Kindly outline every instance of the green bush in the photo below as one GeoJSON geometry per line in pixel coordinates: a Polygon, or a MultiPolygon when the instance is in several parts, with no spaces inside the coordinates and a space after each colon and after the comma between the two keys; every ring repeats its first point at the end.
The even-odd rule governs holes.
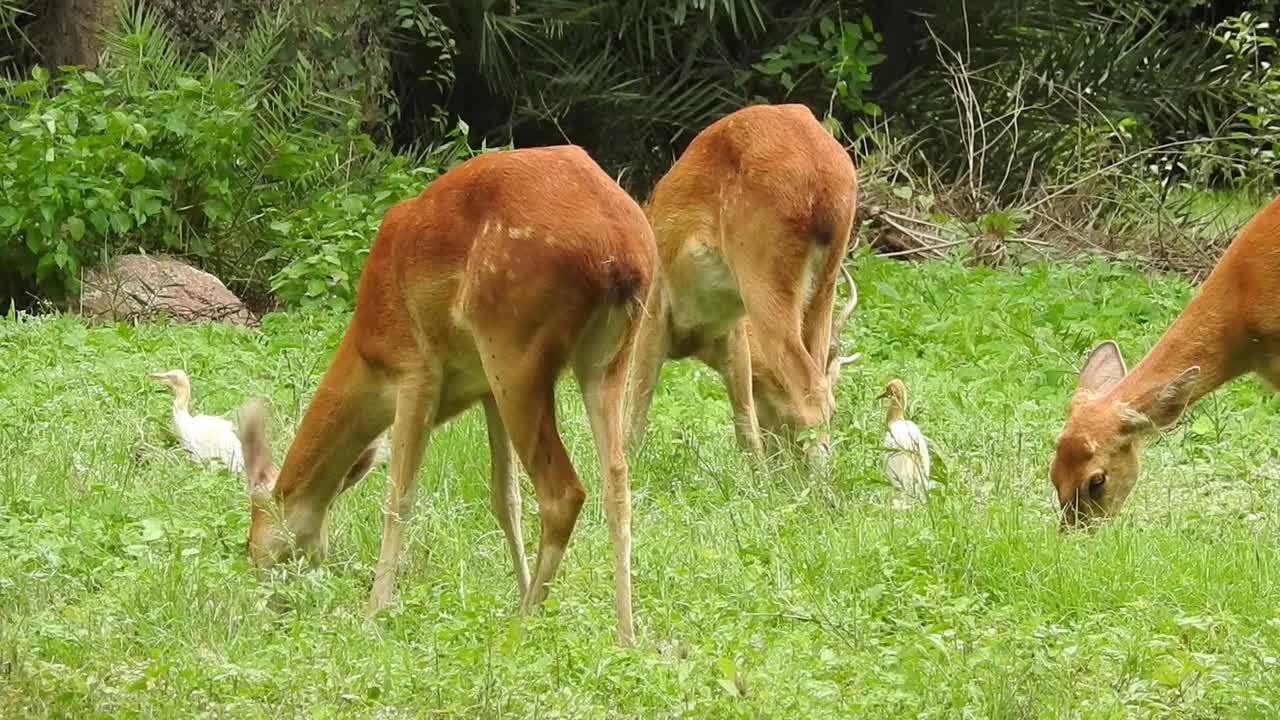
{"type": "Polygon", "coordinates": [[[1192,179],[1202,181],[1226,180],[1232,184],[1252,184],[1266,191],[1273,186],[1277,163],[1276,144],[1280,134],[1280,109],[1275,104],[1280,92],[1280,70],[1275,66],[1280,46],[1273,35],[1272,24],[1251,11],[1224,19],[1213,31],[1213,37],[1225,54],[1225,62],[1213,68],[1220,85],[1233,101],[1217,124],[1223,138],[1191,148],[1188,159],[1192,179]]]}
{"type": "Polygon", "coordinates": [[[387,178],[386,182],[365,192],[344,188],[318,194],[311,204],[271,223],[270,230],[278,235],[278,245],[268,253],[267,258],[293,259],[270,282],[277,299],[289,305],[343,309],[353,305],[355,287],[365,256],[378,229],[382,215],[392,204],[412,194],[412,173],[400,171],[387,178]]]}
{"type": "Polygon", "coordinates": [[[418,192],[431,176],[472,154],[465,125],[448,123],[440,112],[432,119],[440,144],[414,157],[430,169],[410,171],[410,159],[379,149],[362,128],[361,105],[350,96],[326,91],[326,82],[288,49],[290,14],[264,12],[238,47],[222,47],[215,56],[183,57],[168,31],[143,5],[126,6],[121,31],[110,38],[111,52],[97,72],[68,67],[55,81],[39,66],[25,82],[0,81],[0,119],[10,131],[0,138],[0,268],[43,296],[57,298],[75,292],[81,267],[122,251],[166,252],[191,256],[241,292],[265,293],[268,279],[284,301],[345,306],[382,213],[393,202],[418,192]],[[331,291],[314,292],[320,281],[331,291]]]}
{"type": "Polygon", "coordinates": [[[368,173],[348,183],[318,192],[307,204],[270,222],[269,227],[273,248],[263,259],[288,261],[286,266],[272,278],[271,287],[277,298],[286,304],[312,308],[318,307],[341,311],[353,307],[356,285],[366,256],[386,210],[394,203],[417,194],[434,178],[457,163],[486,149],[474,150],[466,143],[467,127],[461,123],[445,136],[447,141],[428,152],[414,168],[404,156],[394,156],[378,173],[368,173]]]}
{"type": "Polygon", "coordinates": [[[9,131],[0,141],[0,255],[6,266],[34,280],[40,290],[56,296],[74,288],[80,266],[100,254],[126,246],[209,254],[213,237],[234,222],[246,200],[231,179],[242,173],[243,151],[254,133],[250,109],[237,97],[235,86],[226,83],[206,84],[184,75],[172,87],[131,93],[93,72],[72,71],[50,85],[48,73],[37,66],[31,79],[8,87],[3,113],[9,131]]]}
{"type": "MultiPolygon", "coordinates": [[[[757,85],[763,93],[778,99],[808,101],[816,105],[826,103],[825,123],[832,128],[844,127],[843,122],[859,122],[865,117],[875,118],[881,114],[880,106],[866,98],[871,86],[871,69],[885,60],[878,47],[882,39],[874,30],[870,17],[864,15],[860,22],[822,17],[817,23],[817,33],[800,33],[762,56],[761,61],[751,65],[751,69],[737,71],[739,85],[757,85]]],[[[757,94],[755,102],[770,102],[770,97],[757,94]]]]}

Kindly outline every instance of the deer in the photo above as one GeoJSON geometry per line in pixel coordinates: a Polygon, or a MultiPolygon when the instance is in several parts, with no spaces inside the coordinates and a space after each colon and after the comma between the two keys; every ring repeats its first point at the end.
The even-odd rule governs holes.
{"type": "Polygon", "coordinates": [[[279,468],[271,462],[268,401],[253,397],[241,406],[240,428],[251,507],[248,550],[260,573],[295,557],[319,563],[327,551],[327,513],[337,497],[360,480],[374,463],[379,436],[390,426],[390,457],[381,546],[368,603],[370,617],[391,601],[405,528],[414,507],[417,474],[433,430],[477,403],[484,408],[490,456],[491,509],[505,536],[520,599],[520,619],[543,602],[570,540],[586,494],[558,432],[555,385],[567,368],[580,386],[603,480],[603,502],[612,548],[618,642],[632,645],[630,501],[622,409],[637,324],[656,271],[656,244],[642,209],[580,147],[567,145],[493,152],[468,159],[439,177],[417,196],[397,203],[385,212],[359,279],[353,314],[279,468]],[[522,463],[535,488],[541,529],[532,577],[527,566],[521,527],[521,495],[512,456],[522,463]]]}
{"type": "Polygon", "coordinates": [[[1240,230],[1194,296],[1132,372],[1128,372],[1117,342],[1106,340],[1091,351],[1082,367],[1050,465],[1050,477],[1062,515],[1062,529],[1094,525],[1119,511],[1139,477],[1139,453],[1156,431],[1171,427],[1192,403],[1233,379],[1252,371],[1273,387],[1280,384],[1280,196],[1256,213],[1240,230]]]}
{"type": "Polygon", "coordinates": [[[641,444],[657,380],[665,360],[695,357],[721,375],[731,404],[737,445],[759,457],[765,452],[762,438],[797,438],[812,431],[807,453],[821,464],[829,453],[826,430],[835,406],[834,387],[841,368],[859,357],[839,355],[839,337],[857,302],[856,288],[844,265],[856,209],[857,181],[852,159],[806,106],[791,104],[750,106],[726,115],[701,131],[652,191],[646,209],[659,248],[660,272],[651,289],[638,333],[628,408],[628,447],[641,444]],[[833,318],[837,273],[849,283],[850,301],[833,318]]]}

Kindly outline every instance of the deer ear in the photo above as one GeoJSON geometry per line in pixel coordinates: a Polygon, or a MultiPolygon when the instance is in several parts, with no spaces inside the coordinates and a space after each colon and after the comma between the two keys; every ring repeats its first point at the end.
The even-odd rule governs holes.
{"type": "Polygon", "coordinates": [[[1104,394],[1120,381],[1128,373],[1117,344],[1113,341],[1107,340],[1100,344],[1090,353],[1080,374],[1076,391],[1077,397],[1084,393],[1094,396],[1104,394]]]}
{"type": "Polygon", "coordinates": [[[1200,374],[1200,367],[1194,366],[1182,372],[1178,377],[1166,384],[1156,387],[1139,398],[1134,404],[1134,409],[1148,418],[1155,429],[1164,429],[1176,422],[1190,402],[1191,396],[1200,374]]]}
{"type": "Polygon", "coordinates": [[[241,405],[239,416],[239,427],[237,433],[241,441],[247,489],[252,497],[264,494],[269,495],[274,486],[275,474],[272,463],[268,429],[270,413],[269,404],[264,398],[251,398],[241,405]]]}

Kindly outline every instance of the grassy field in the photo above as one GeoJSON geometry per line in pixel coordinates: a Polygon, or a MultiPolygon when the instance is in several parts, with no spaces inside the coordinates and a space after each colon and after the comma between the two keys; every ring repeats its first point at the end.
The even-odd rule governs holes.
{"type": "MultiPolygon", "coordinates": [[[[1133,364],[1190,296],[1185,282],[1108,264],[1036,265],[1017,271],[969,269],[947,262],[916,266],[860,257],[853,265],[863,298],[847,337],[865,358],[846,371],[838,391],[837,458],[827,476],[811,476],[783,466],[757,472],[735,451],[727,402],[715,376],[691,364],[668,365],[655,405],[652,432],[632,464],[637,648],[614,647],[609,553],[588,429],[571,381],[562,384],[562,428],[588,488],[588,503],[546,609],[519,630],[512,621],[516,598],[501,535],[488,509],[486,436],[478,409],[432,436],[395,607],[374,624],[361,617],[381,531],[382,467],[339,501],[331,526],[331,557],[322,569],[259,586],[243,551],[249,506],[239,477],[190,465],[169,431],[170,393],[145,373],[182,366],[192,374],[197,411],[228,415],[248,394],[269,394],[275,402],[277,459],[346,322],[342,316],[269,316],[261,329],[154,325],[87,328],[73,318],[24,316],[0,321],[0,713],[1,717],[736,718],[1142,718],[1275,717],[1280,710],[1280,556],[1274,423],[1280,401],[1252,380],[1240,380],[1205,400],[1145,453],[1144,476],[1121,519],[1094,535],[1057,533],[1046,468],[1080,359],[1099,339],[1115,337],[1133,364]],[[878,464],[884,412],[873,396],[895,375],[913,391],[911,414],[933,440],[944,490],[925,507],[896,511],[878,464]],[[272,611],[269,593],[285,595],[293,609],[272,611]]],[[[536,535],[536,510],[526,484],[525,526],[536,535]]]]}

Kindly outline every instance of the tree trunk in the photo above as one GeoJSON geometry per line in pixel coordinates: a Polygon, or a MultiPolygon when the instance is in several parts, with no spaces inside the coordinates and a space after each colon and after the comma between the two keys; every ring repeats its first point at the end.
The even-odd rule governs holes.
{"type": "Polygon", "coordinates": [[[42,63],[52,70],[65,65],[79,65],[91,68],[96,66],[102,47],[102,33],[111,27],[115,20],[113,0],[49,0],[41,17],[33,26],[32,39],[40,54],[42,63]]]}

